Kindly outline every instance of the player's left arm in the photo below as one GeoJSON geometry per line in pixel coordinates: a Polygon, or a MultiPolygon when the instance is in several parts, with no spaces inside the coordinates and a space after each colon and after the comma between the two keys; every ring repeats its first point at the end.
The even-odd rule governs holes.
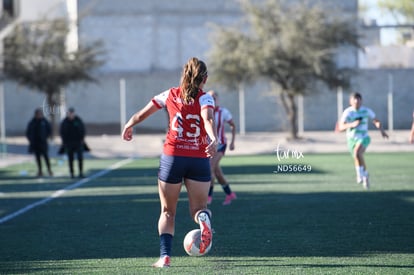
{"type": "Polygon", "coordinates": [[[235,148],[235,140],[236,130],[236,126],[233,120],[230,120],[226,122],[229,124],[231,131],[231,139],[229,147],[230,150],[234,150],[235,148]]]}
{"type": "Polygon", "coordinates": [[[409,140],[410,143],[414,143],[414,122],[413,120],[410,133],[409,140]]]}
{"type": "Polygon", "coordinates": [[[206,132],[210,139],[210,143],[206,148],[206,152],[209,157],[212,157],[217,151],[218,140],[216,128],[214,120],[214,109],[210,107],[204,107],[203,109],[202,107],[200,114],[202,118],[206,132]]]}
{"type": "Polygon", "coordinates": [[[414,143],[414,111],[413,113],[413,119],[412,123],[409,137],[409,141],[410,143],[414,143]]]}
{"type": "Polygon", "coordinates": [[[382,126],[382,124],[378,119],[374,118],[373,121],[374,126],[378,129],[379,129],[383,138],[388,138],[388,135],[384,130],[382,126]]]}

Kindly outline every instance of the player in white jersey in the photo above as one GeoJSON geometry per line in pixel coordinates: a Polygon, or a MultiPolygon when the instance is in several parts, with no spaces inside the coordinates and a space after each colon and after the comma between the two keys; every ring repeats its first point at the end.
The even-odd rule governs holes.
{"type": "Polygon", "coordinates": [[[230,185],[227,181],[222,170],[220,166],[220,162],[225,153],[227,146],[227,140],[225,132],[225,124],[229,124],[231,131],[231,140],[229,146],[229,150],[234,150],[234,146],[236,130],[236,127],[233,121],[231,112],[227,109],[223,107],[219,106],[218,99],[218,95],[216,91],[211,90],[207,93],[212,96],[215,102],[215,108],[214,113],[215,119],[215,123],[219,140],[219,144],[217,152],[210,160],[211,172],[211,183],[209,192],[208,197],[208,204],[211,204],[213,195],[214,186],[215,178],[219,182],[223,189],[226,195],[223,205],[227,205],[231,204],[232,200],[237,199],[236,193],[231,191],[230,185]]]}
{"type": "Polygon", "coordinates": [[[370,137],[368,134],[368,121],[371,119],[376,128],[379,129],[384,138],[388,138],[387,134],[383,129],[379,120],[375,117],[375,113],[369,108],[362,106],[362,97],[360,93],[352,93],[350,97],[350,106],[344,110],[344,111],[339,122],[339,131],[345,131],[346,129],[347,137],[348,147],[354,159],[354,161],[358,183],[362,183],[365,189],[369,189],[369,176],[364,158],[364,154],[370,142],[370,137]]]}

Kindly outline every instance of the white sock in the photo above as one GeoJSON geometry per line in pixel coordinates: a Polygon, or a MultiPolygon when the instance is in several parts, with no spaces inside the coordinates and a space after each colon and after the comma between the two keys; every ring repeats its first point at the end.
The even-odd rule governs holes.
{"type": "Polygon", "coordinates": [[[355,166],[355,167],[357,178],[361,178],[363,174],[362,175],[361,171],[363,171],[363,170],[362,166],[355,166]]]}
{"type": "Polygon", "coordinates": [[[365,175],[364,167],[363,166],[359,166],[359,173],[360,177],[364,177],[365,175]]]}

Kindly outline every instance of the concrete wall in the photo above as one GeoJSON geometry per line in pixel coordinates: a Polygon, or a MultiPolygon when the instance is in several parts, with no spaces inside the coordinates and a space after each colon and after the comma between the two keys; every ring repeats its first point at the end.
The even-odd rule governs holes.
{"type": "MultiPolygon", "coordinates": [[[[93,125],[112,126],[108,129],[102,126],[101,133],[112,133],[120,128],[120,79],[124,78],[126,82],[126,112],[127,118],[141,108],[156,94],[172,86],[178,85],[180,71],[171,72],[165,72],[145,74],[135,74],[103,75],[98,84],[80,84],[69,87],[66,91],[66,106],[74,106],[79,114],[88,124],[93,125]]],[[[411,124],[414,107],[414,70],[363,70],[354,80],[354,90],[360,91],[363,96],[363,103],[374,110],[387,129],[388,127],[388,108],[389,76],[393,75],[393,123],[395,129],[408,129],[411,124]]],[[[277,95],[272,93],[266,82],[250,87],[246,87],[246,131],[285,131],[288,126],[285,113],[277,95]]],[[[7,82],[5,89],[6,111],[6,127],[8,134],[18,134],[22,132],[36,107],[43,107],[47,113],[53,111],[58,113],[62,111],[61,106],[47,106],[43,95],[26,89],[13,83],[7,82]]],[[[304,131],[327,130],[333,130],[337,119],[337,92],[324,89],[304,98],[304,131]]],[[[239,99],[237,91],[228,91],[218,88],[221,105],[226,107],[232,112],[237,125],[239,122],[239,99]]],[[[166,126],[166,117],[164,112],[160,111],[138,127],[144,131],[164,131],[166,126]]],[[[348,107],[349,90],[343,92],[343,108],[348,107]]],[[[207,85],[206,90],[217,87],[207,85]]]]}
{"type": "MultiPolygon", "coordinates": [[[[359,74],[353,80],[353,85],[352,90],[343,92],[343,108],[349,107],[349,93],[353,91],[357,91],[361,93],[363,97],[363,104],[373,109],[377,116],[383,123],[385,128],[389,128],[388,118],[389,114],[388,105],[388,95],[390,91],[390,79],[392,79],[393,103],[393,125],[394,129],[407,129],[411,126],[414,107],[414,69],[380,69],[376,70],[361,70],[359,74]]],[[[304,120],[305,130],[331,130],[335,125],[335,121],[337,117],[337,96],[336,91],[331,91],[323,90],[315,96],[305,98],[304,102],[305,122],[304,120]]]]}
{"type": "Polygon", "coordinates": [[[162,70],[177,70],[192,56],[197,56],[205,59],[205,54],[209,47],[208,38],[210,30],[209,24],[213,23],[227,25],[233,23],[240,18],[239,6],[236,1],[223,1],[219,0],[205,1],[179,0],[174,1],[160,0],[123,0],[122,5],[110,0],[101,0],[91,5],[91,1],[80,0],[79,5],[79,11],[87,10],[86,16],[82,17],[82,12],[80,12],[81,21],[79,26],[80,40],[99,39],[105,42],[108,52],[108,61],[102,69],[106,72],[144,72],[162,70]]]}
{"type": "MultiPolygon", "coordinates": [[[[88,0],[78,0],[80,22],[78,27],[80,43],[87,41],[99,39],[103,40],[107,48],[107,62],[97,76],[99,82],[95,84],[77,84],[66,88],[66,106],[74,106],[79,114],[90,127],[103,126],[95,132],[104,133],[113,133],[120,130],[120,115],[119,82],[121,78],[125,78],[127,93],[126,113],[127,118],[148,102],[152,96],[170,87],[178,85],[182,65],[193,55],[205,59],[209,46],[210,23],[229,25],[239,20],[241,13],[236,1],[211,0],[207,1],[179,0],[172,1],[164,0],[124,0],[120,2],[109,0],[92,1],[88,0]]],[[[354,80],[355,88],[363,94],[365,104],[375,110],[379,117],[387,126],[387,108],[388,76],[391,72],[394,77],[394,128],[407,129],[411,123],[414,101],[412,87],[414,87],[413,70],[363,70],[354,80]]],[[[277,95],[273,94],[265,82],[246,88],[246,131],[285,131],[288,126],[285,113],[277,95]]],[[[47,112],[54,112],[64,115],[65,106],[45,106],[45,96],[35,91],[30,91],[11,82],[6,82],[4,87],[6,104],[6,127],[8,135],[21,134],[36,107],[44,107],[47,112]]],[[[333,130],[337,116],[336,91],[321,90],[304,99],[304,130],[333,130]]],[[[238,91],[225,91],[208,83],[205,89],[217,88],[221,95],[221,104],[232,111],[236,123],[239,123],[238,91]]],[[[164,131],[166,126],[166,114],[161,111],[140,125],[141,131],[164,131]]],[[[335,0],[348,13],[356,12],[356,1],[335,0]]],[[[342,63],[355,64],[356,53],[348,52],[340,57],[342,63]]],[[[348,105],[348,95],[344,93],[344,108],[348,105]]]]}
{"type": "Polygon", "coordinates": [[[77,0],[18,0],[20,1],[15,1],[18,6],[18,16],[20,20],[25,21],[33,21],[41,19],[52,19],[62,17],[67,17],[68,11],[67,6],[68,2],[74,2],[77,0]]]}

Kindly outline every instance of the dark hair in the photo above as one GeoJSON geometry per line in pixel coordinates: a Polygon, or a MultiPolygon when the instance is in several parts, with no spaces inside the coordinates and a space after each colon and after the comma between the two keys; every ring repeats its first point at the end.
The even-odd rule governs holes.
{"type": "Polygon", "coordinates": [[[208,76],[206,64],[202,61],[194,57],[190,58],[183,68],[180,84],[181,92],[181,96],[185,104],[191,103],[197,95],[200,89],[200,85],[204,82],[206,77],[208,76]]]}
{"type": "Polygon", "coordinates": [[[43,110],[40,108],[36,108],[34,112],[35,117],[36,116],[41,115],[43,116],[43,110]]]}
{"type": "Polygon", "coordinates": [[[350,98],[357,98],[362,99],[362,95],[358,92],[353,92],[350,96],[350,98]]]}

